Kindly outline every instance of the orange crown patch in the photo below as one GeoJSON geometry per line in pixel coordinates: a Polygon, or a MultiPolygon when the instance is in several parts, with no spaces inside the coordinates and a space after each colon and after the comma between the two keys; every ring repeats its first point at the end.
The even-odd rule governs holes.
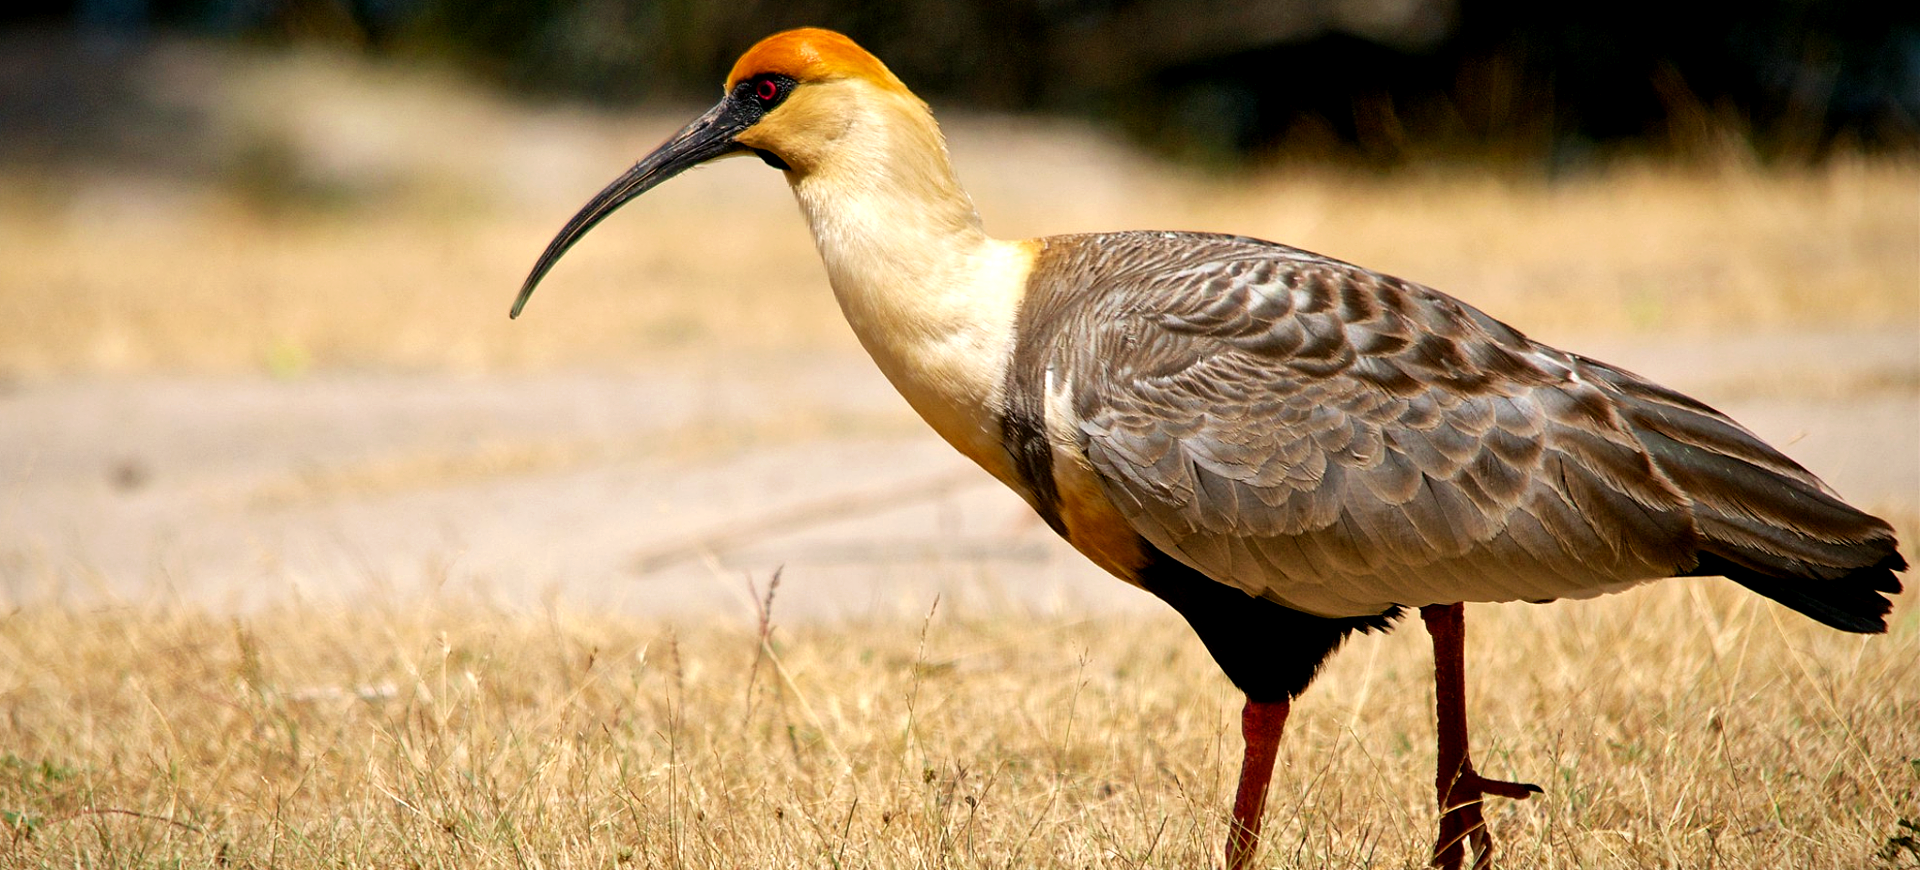
{"type": "Polygon", "coordinates": [[[760,41],[741,56],[732,69],[727,82],[728,91],[746,78],[765,73],[782,74],[801,82],[835,78],[861,78],[881,86],[905,92],[906,88],[879,59],[842,34],[820,28],[800,28],[775,34],[760,41]]]}

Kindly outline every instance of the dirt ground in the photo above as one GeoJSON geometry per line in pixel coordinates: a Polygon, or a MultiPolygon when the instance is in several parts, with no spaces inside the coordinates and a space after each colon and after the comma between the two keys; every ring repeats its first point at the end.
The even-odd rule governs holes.
{"type": "MultiPolygon", "coordinates": [[[[225,610],[302,600],[333,602],[430,590],[467,591],[512,604],[535,604],[547,597],[644,614],[750,611],[749,578],[762,585],[780,569],[785,616],[867,616],[924,612],[934,599],[1041,610],[1155,607],[1147,597],[1104,576],[1057,541],[1023,504],[928,433],[867,362],[850,353],[735,362],[683,361],[649,369],[491,376],[379,373],[331,374],[292,379],[198,376],[75,379],[19,383],[0,396],[0,576],[8,603],[177,600],[225,610]]],[[[1913,333],[1896,331],[1656,341],[1595,338],[1578,348],[1680,388],[1725,410],[1811,468],[1854,502],[1896,519],[1909,534],[1920,508],[1920,359],[1913,333]]]]}

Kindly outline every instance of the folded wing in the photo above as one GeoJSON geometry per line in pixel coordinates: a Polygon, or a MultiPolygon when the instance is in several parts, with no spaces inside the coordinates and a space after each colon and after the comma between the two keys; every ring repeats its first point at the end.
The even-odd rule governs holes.
{"type": "MultiPolygon", "coordinates": [[[[1069,422],[1111,499],[1146,540],[1219,582],[1322,616],[1356,616],[1398,605],[1584,597],[1689,572],[1783,576],[1830,584],[1876,564],[1886,579],[1864,581],[1863,589],[1895,591],[1893,537],[1884,523],[1844,505],[1817,479],[1711,408],[1620,370],[1545,347],[1439,291],[1284,246],[1233,237],[1141,233],[1061,239],[1053,267],[1078,273],[1053,283],[1081,298],[1057,300],[1059,340],[1050,351],[1051,412],[1069,422]]],[[[1885,613],[1885,599],[1873,594],[1837,605],[1857,622],[1885,613]]],[[[1799,580],[1758,584],[1734,578],[1788,604],[1799,580]]]]}

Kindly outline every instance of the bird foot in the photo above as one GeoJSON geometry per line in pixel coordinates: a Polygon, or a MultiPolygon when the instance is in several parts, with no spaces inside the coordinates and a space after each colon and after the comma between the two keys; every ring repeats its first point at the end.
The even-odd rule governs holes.
{"type": "Polygon", "coordinates": [[[1471,842],[1474,853],[1473,870],[1488,870],[1492,867],[1493,845],[1482,811],[1483,800],[1489,795],[1523,800],[1543,790],[1538,785],[1489,779],[1478,775],[1468,764],[1440,800],[1442,812],[1432,864],[1442,870],[1460,870],[1467,842],[1471,842]]]}

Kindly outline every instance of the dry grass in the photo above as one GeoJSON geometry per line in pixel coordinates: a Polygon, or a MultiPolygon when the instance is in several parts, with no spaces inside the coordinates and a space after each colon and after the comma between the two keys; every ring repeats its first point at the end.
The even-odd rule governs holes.
{"type": "MultiPolygon", "coordinates": [[[[512,102],[445,75],[322,54],[267,55],[161,42],[144,62],[147,99],[200,121],[178,139],[208,171],[196,177],[136,166],[113,172],[0,169],[0,374],[28,377],[169,370],[296,373],[312,366],[492,370],[645,363],[664,353],[857,350],[826,291],[823,272],[779,175],[751,160],[732,160],[669,182],[596,231],[555,272],[520,324],[503,317],[520,280],[548,239],[585,199],[699,108],[630,115],[512,102]]],[[[1173,169],[1072,123],[970,117],[938,106],[962,177],[992,232],[1006,237],[1137,228],[1231,231],[1295,244],[1437,286],[1545,338],[1600,331],[1727,332],[1920,324],[1920,168],[1913,155],[1836,160],[1817,168],[1775,170],[1731,156],[1712,166],[1620,165],[1553,180],[1520,170],[1446,165],[1386,177],[1297,165],[1227,179],[1173,169]]]]}
{"type": "MultiPolygon", "coordinates": [[[[927,622],[774,627],[765,643],[752,622],[671,627],[571,612],[528,613],[445,601],[409,601],[334,613],[294,607],[230,619],[160,606],[12,612],[0,628],[0,809],[7,821],[0,852],[9,866],[210,867],[1197,867],[1215,863],[1237,761],[1236,696],[1185,629],[1170,617],[1118,616],[1077,623],[1029,616],[932,614],[927,622]]],[[[1863,639],[1828,631],[1718,581],[1672,584],[1591,603],[1475,608],[1470,619],[1470,706],[1483,770],[1539,781],[1546,794],[1493,811],[1508,867],[1912,867],[1920,855],[1898,838],[1920,813],[1920,615],[1906,607],[1890,636],[1863,639]]],[[[1431,834],[1431,693],[1424,633],[1409,625],[1387,637],[1357,639],[1296,709],[1281,755],[1261,867],[1421,867],[1431,834]]]]}
{"type": "MultiPolygon", "coordinates": [[[[24,376],[164,370],[296,373],[310,367],[502,371],[648,362],[669,353],[858,352],[830,297],[809,239],[777,174],[744,160],[674,181],[626,209],[567,257],[517,324],[504,317],[518,283],[546,240],[598,182],[535,206],[461,205],[430,197],[337,210],[268,212],[228,194],[122,179],[95,179],[75,190],[0,180],[0,373],[24,376]]],[[[1631,168],[1549,184],[1466,172],[1377,178],[1305,169],[1234,180],[1182,178],[1132,160],[1084,134],[961,123],[950,133],[990,229],[1004,235],[1147,227],[1232,231],[1285,241],[1439,286],[1544,339],[1563,341],[1596,332],[1655,331],[1667,335],[1872,327],[1920,321],[1920,164],[1909,161],[1839,162],[1823,168],[1777,173],[1736,166],[1715,169],[1631,168]],[[1087,151],[1090,165],[1054,171],[1057,151],[1087,151]],[[1050,187],[1015,180],[1035,172],[1065,178],[1050,187]]],[[[623,164],[609,153],[599,174],[611,179],[623,164]]]]}

